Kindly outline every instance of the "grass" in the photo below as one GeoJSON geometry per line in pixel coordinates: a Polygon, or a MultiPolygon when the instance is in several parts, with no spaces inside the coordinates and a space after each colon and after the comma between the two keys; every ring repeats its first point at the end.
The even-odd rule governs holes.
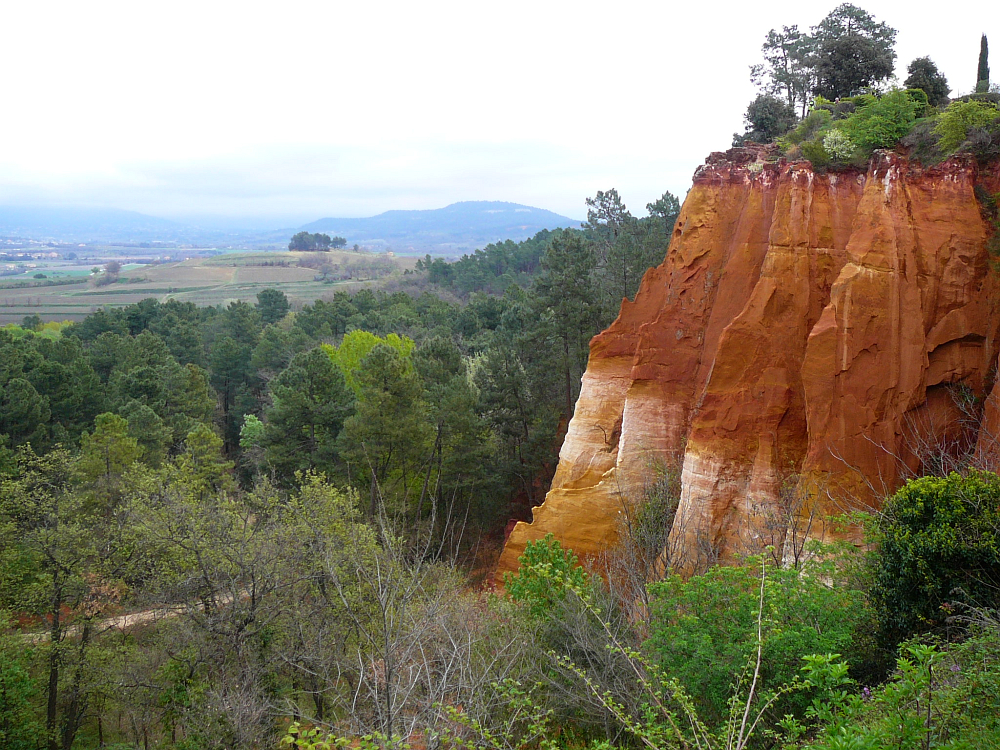
{"type": "MultiPolygon", "coordinates": [[[[294,305],[310,304],[319,298],[331,295],[338,288],[354,289],[365,280],[357,279],[333,282],[316,280],[317,270],[297,265],[301,259],[323,255],[323,260],[335,264],[347,264],[365,257],[354,253],[339,252],[323,253],[260,252],[256,253],[234,253],[167,264],[123,267],[120,282],[101,287],[96,287],[90,279],[90,268],[62,265],[68,272],[56,276],[57,264],[33,269],[27,275],[0,278],[0,324],[19,323],[24,317],[36,314],[46,321],[79,320],[102,307],[122,307],[152,297],[162,302],[171,299],[192,302],[200,306],[224,305],[237,300],[254,302],[258,293],[267,287],[284,291],[294,305]],[[22,283],[34,281],[33,273],[45,273],[49,279],[64,281],[60,285],[38,286],[22,283]],[[65,283],[71,275],[79,278],[79,283],[65,283]]],[[[413,268],[417,258],[394,258],[397,273],[413,268]]]]}

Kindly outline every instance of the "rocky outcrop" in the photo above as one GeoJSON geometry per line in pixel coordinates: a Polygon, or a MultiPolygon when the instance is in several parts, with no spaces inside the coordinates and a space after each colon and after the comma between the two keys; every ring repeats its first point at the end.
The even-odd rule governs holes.
{"type": "MultiPolygon", "coordinates": [[[[867,172],[816,173],[807,162],[787,163],[765,148],[745,148],[712,155],[696,173],[663,264],[647,273],[634,302],[624,301],[618,319],[592,341],[588,367],[550,492],[529,523],[519,523],[510,534],[499,570],[513,570],[526,542],[550,532],[585,559],[614,543],[624,505],[641,496],[644,484],[656,464],[675,465],[681,473],[681,500],[670,543],[689,560],[731,555],[766,544],[788,545],[834,533],[822,520],[834,512],[875,505],[912,473],[976,442],[969,425],[977,420],[996,371],[1000,287],[985,250],[990,226],[975,192],[1000,188],[998,176],[961,157],[927,169],[895,153],[877,153],[867,172]]],[[[984,423],[1000,434],[1000,410],[988,408],[984,423]]],[[[988,454],[993,444],[980,434],[979,453],[988,454]]]]}

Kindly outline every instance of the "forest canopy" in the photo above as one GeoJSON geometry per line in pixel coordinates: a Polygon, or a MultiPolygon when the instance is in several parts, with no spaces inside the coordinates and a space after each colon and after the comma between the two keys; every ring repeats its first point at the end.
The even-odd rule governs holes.
{"type": "MultiPolygon", "coordinates": [[[[202,307],[172,298],[99,309],[77,322],[44,322],[38,315],[0,329],[0,747],[4,750],[239,750],[283,747],[292,750],[525,750],[971,748],[1000,746],[1000,479],[956,458],[957,471],[913,478],[887,498],[881,512],[827,520],[865,529],[867,546],[801,540],[797,534],[807,499],[787,489],[787,514],[771,519],[773,539],[749,536],[724,567],[711,539],[700,539],[689,556],[668,544],[681,501],[681,465],[651,459],[643,486],[623,489],[617,543],[587,565],[551,535],[527,543],[517,574],[493,581],[494,562],[513,521],[530,519],[551,481],[577,401],[593,335],[605,329],[669,253],[682,207],[668,191],[635,217],[614,188],[586,199],[587,221],[578,229],[543,231],[523,242],[496,242],[451,262],[427,255],[407,274],[296,305],[279,288],[263,289],[254,301],[202,307]]],[[[904,147],[927,161],[965,150],[985,161],[1000,154],[997,98],[986,89],[957,99],[929,56],[911,62],[904,90],[887,85],[895,60],[895,29],[846,3],[805,33],[792,26],[770,32],[753,75],[761,87],[738,142],[773,142],[768,154],[810,159],[817,168],[859,168],[876,149],[904,147]]],[[[344,238],[298,232],[288,249],[318,252],[346,245],[344,238]]],[[[988,47],[983,37],[975,87],[989,80],[988,47]]]]}

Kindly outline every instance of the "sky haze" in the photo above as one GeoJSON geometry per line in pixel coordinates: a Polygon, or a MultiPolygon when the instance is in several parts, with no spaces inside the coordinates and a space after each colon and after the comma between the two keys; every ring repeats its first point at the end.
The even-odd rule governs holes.
{"type": "MultiPolygon", "coordinates": [[[[9,3],[2,14],[8,38],[0,50],[6,81],[2,133],[8,147],[0,157],[0,203],[89,205],[119,208],[192,221],[228,218],[246,222],[292,225],[324,216],[368,216],[390,209],[436,208],[460,200],[503,200],[537,206],[578,218],[585,214],[584,197],[615,186],[636,215],[667,189],[684,198],[693,170],[710,151],[728,148],[753,92],[747,67],[760,59],[760,45],[770,27],[815,25],[836,3],[521,2],[497,4],[458,2],[179,2],[9,3]]],[[[882,0],[857,4],[899,30],[897,74],[916,56],[931,55],[957,93],[972,90],[981,33],[995,35],[993,68],[1000,79],[1000,11],[995,3],[978,3],[974,13],[920,13],[914,3],[882,0]]]]}

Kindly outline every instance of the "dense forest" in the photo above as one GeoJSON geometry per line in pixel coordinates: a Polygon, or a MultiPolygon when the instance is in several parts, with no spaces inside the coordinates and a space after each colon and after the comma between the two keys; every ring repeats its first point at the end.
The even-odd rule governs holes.
{"type": "MultiPolygon", "coordinates": [[[[204,308],[172,300],[101,310],[76,323],[44,323],[36,317],[0,330],[0,748],[7,750],[322,748],[792,748],[964,748],[1000,746],[1000,477],[972,470],[913,479],[871,516],[850,518],[868,530],[870,547],[807,544],[790,560],[766,545],[736,563],[680,576],[661,563],[679,493],[677,467],[655,466],[643,496],[627,498],[620,543],[591,571],[551,538],[527,545],[520,571],[499,591],[488,578],[507,523],[543,500],[577,398],[592,336],[612,322],[623,298],[634,298],[644,272],[667,254],[680,203],[668,192],[637,219],[611,189],[587,200],[588,220],[579,230],[544,231],[527,241],[496,243],[454,262],[428,257],[388,288],[341,292],[294,311],[278,289],[261,291],[256,302],[204,308]]],[[[915,61],[905,90],[883,86],[892,71],[895,30],[844,4],[807,34],[789,27],[769,34],[743,141],[772,142],[822,168],[850,168],[879,148],[902,146],[932,158],[967,150],[988,161],[1000,142],[983,41],[976,95],[950,101],[931,64],[915,61]]]]}

